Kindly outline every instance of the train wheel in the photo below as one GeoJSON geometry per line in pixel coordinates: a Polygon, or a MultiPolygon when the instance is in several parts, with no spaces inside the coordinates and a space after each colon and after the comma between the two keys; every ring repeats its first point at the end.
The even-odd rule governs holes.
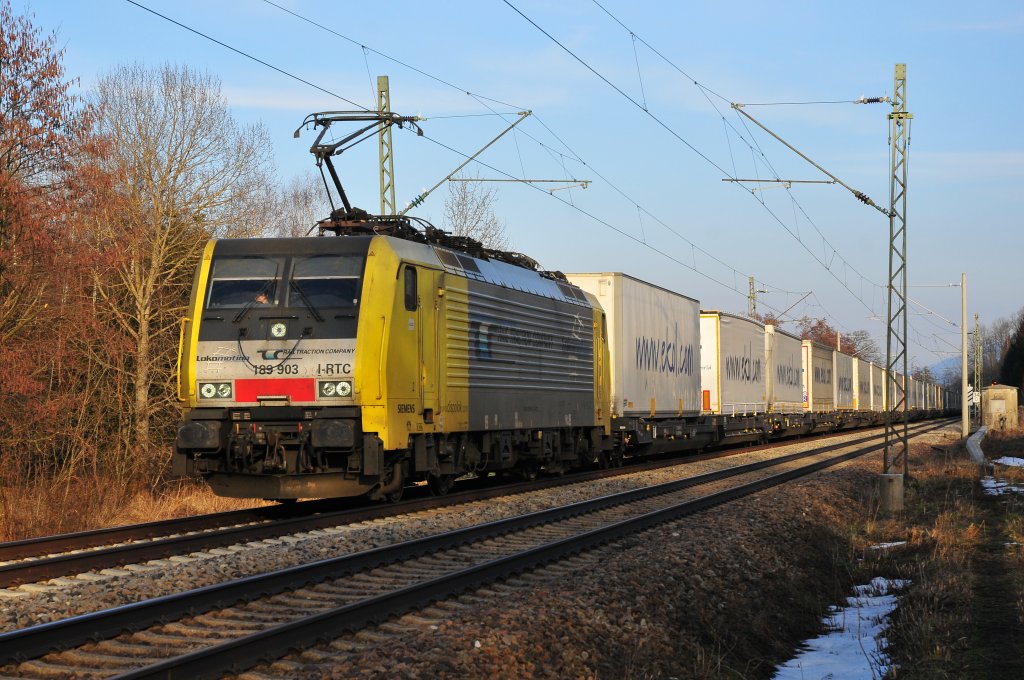
{"type": "Polygon", "coordinates": [[[456,476],[449,474],[434,475],[432,474],[428,476],[427,484],[431,494],[435,496],[443,496],[448,494],[451,490],[456,476]]]}
{"type": "Polygon", "coordinates": [[[401,462],[397,462],[391,466],[387,480],[380,491],[380,496],[385,502],[392,503],[400,501],[403,497],[405,481],[405,465],[401,462]]]}

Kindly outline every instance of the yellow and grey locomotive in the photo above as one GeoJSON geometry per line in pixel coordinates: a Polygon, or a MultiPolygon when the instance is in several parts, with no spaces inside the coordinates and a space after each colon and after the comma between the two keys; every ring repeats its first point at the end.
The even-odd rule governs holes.
{"type": "Polygon", "coordinates": [[[607,347],[602,310],[578,288],[556,276],[535,271],[522,256],[482,251],[472,254],[446,247],[444,231],[415,231],[404,221],[358,229],[345,237],[215,240],[207,244],[182,332],[179,398],[186,404],[186,417],[176,436],[176,471],[202,473],[216,493],[227,496],[277,498],[362,496],[396,499],[406,483],[422,480],[445,492],[455,477],[470,472],[512,471],[530,477],[542,468],[558,471],[598,458],[607,426],[607,347]]]}

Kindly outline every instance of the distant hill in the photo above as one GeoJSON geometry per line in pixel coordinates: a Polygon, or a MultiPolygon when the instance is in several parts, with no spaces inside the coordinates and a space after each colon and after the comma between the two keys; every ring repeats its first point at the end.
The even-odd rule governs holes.
{"type": "Polygon", "coordinates": [[[962,357],[950,357],[930,366],[929,367],[933,374],[940,378],[941,378],[949,371],[959,372],[961,365],[962,357]]]}
{"type": "MultiPolygon", "coordinates": [[[[948,387],[953,386],[958,390],[959,386],[961,363],[961,357],[949,357],[928,367],[936,378],[937,383],[944,384],[948,387]]],[[[968,374],[968,379],[969,383],[973,384],[973,367],[969,363],[968,374]]]]}

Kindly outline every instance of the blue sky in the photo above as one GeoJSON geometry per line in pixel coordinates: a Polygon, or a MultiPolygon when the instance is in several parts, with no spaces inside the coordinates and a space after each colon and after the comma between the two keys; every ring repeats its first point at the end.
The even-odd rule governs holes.
{"type": "MultiPolygon", "coordinates": [[[[759,103],[838,101],[892,94],[894,63],[907,63],[907,107],[913,114],[908,168],[908,256],[911,305],[911,358],[927,366],[958,352],[960,321],[960,289],[913,287],[957,282],[967,271],[969,325],[977,311],[983,323],[1012,314],[1024,304],[1017,288],[1024,237],[1020,188],[1024,175],[1024,135],[1018,122],[1024,90],[1024,4],[1016,2],[776,2],[706,2],[481,0],[440,3],[331,3],[278,0],[136,0],[149,8],[366,108],[372,106],[376,75],[390,76],[392,109],[403,115],[422,114],[425,137],[395,131],[397,201],[403,205],[464,160],[446,146],[470,155],[500,133],[521,108],[535,113],[489,150],[467,171],[481,177],[591,180],[590,188],[547,192],[551,185],[498,184],[497,212],[507,225],[515,248],[561,271],[623,271],[696,298],[707,308],[745,312],[748,275],[758,281],[760,308],[825,318],[845,332],[867,329],[883,344],[889,219],[835,185],[809,184],[752,193],[722,178],[827,179],[730,108],[732,101],[855,189],[887,208],[889,199],[888,105],[824,104],[750,106],[759,103]],[[284,10],[323,25],[330,33],[284,10]]],[[[308,133],[296,141],[291,135],[308,112],[352,109],[353,105],[240,55],[123,0],[12,0],[16,11],[34,12],[36,25],[58,34],[67,70],[87,91],[101,74],[127,62],[188,64],[218,76],[238,120],[265,124],[274,142],[278,170],[283,178],[312,169],[308,133]]],[[[376,149],[372,141],[340,158],[339,167],[354,205],[377,209],[376,149]]],[[[414,213],[441,223],[444,186],[414,213]]]]}

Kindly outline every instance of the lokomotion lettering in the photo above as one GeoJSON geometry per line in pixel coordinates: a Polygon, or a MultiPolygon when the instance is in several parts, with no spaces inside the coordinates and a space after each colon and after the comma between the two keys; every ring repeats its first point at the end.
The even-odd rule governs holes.
{"type": "Polygon", "coordinates": [[[678,339],[678,325],[671,335],[667,328],[663,338],[642,336],[636,338],[635,355],[637,369],[647,371],[672,375],[681,375],[692,376],[694,368],[694,352],[692,342],[684,346],[678,339]]]}
{"type": "Polygon", "coordinates": [[[746,345],[744,354],[727,356],[724,361],[726,380],[753,383],[762,382],[762,358],[754,356],[750,345],[746,345]]]}

